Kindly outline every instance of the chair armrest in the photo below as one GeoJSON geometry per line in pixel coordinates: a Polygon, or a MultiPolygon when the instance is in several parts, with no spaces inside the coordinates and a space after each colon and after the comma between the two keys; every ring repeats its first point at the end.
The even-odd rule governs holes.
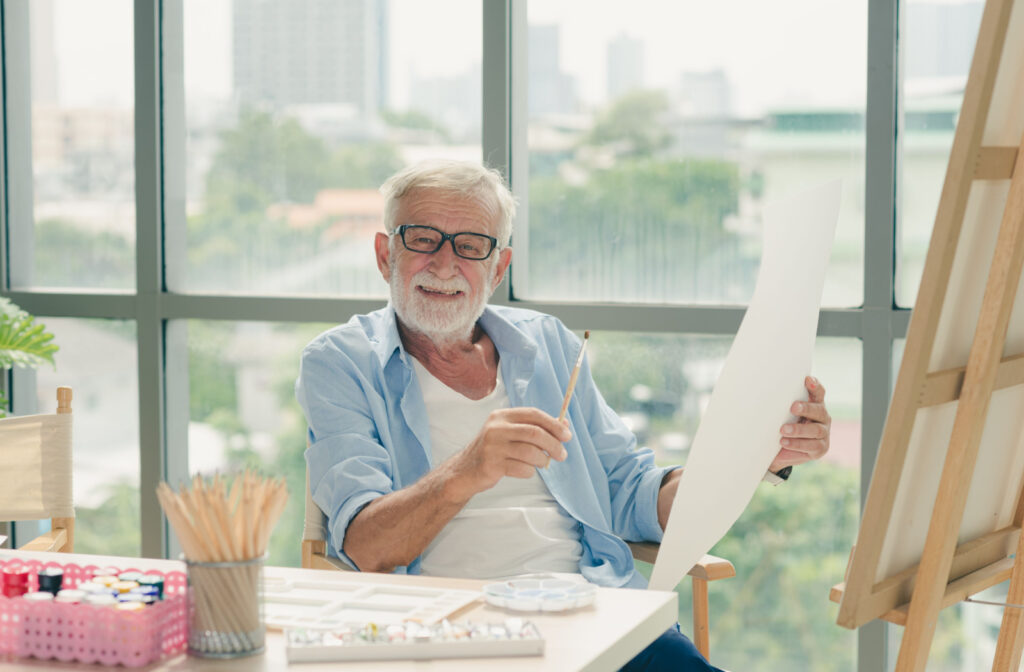
{"type": "Polygon", "coordinates": [[[355,571],[343,561],[338,558],[328,555],[326,549],[326,541],[317,539],[304,539],[302,543],[302,567],[310,569],[319,569],[349,571],[355,571]]]}
{"type": "Polygon", "coordinates": [[[710,581],[735,577],[736,573],[734,565],[726,559],[707,554],[700,559],[700,561],[687,573],[692,577],[710,581]]]}
{"type": "Polygon", "coordinates": [[[18,550],[37,551],[51,552],[61,549],[67,541],[67,531],[64,529],[57,529],[46,533],[30,541],[24,545],[19,547],[18,550]]]}
{"type": "Polygon", "coordinates": [[[301,566],[304,568],[314,568],[315,558],[323,558],[326,554],[326,542],[322,539],[302,539],[302,549],[301,566]]]}
{"type": "MultiPolygon", "coordinates": [[[[720,579],[730,578],[736,575],[735,568],[731,562],[722,558],[705,554],[688,572],[692,579],[693,599],[693,643],[705,658],[710,658],[708,583],[720,579]]],[[[661,544],[646,542],[627,542],[635,559],[652,564],[656,561],[661,544]]]]}
{"type": "MultiPolygon", "coordinates": [[[[708,581],[734,577],[737,573],[732,563],[725,559],[710,555],[704,555],[688,573],[690,576],[708,581]]],[[[652,564],[656,561],[661,544],[649,542],[627,542],[635,559],[652,564]]]]}
{"type": "Polygon", "coordinates": [[[627,542],[633,555],[634,559],[651,564],[654,564],[660,548],[660,544],[649,542],[627,542]]]}

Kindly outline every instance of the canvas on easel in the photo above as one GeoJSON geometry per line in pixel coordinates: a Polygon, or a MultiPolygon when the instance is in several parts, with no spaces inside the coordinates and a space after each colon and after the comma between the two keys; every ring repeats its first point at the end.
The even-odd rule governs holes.
{"type": "MultiPolygon", "coordinates": [[[[833,589],[833,599],[840,602],[838,624],[854,629],[877,617],[906,626],[896,670],[924,670],[940,610],[1012,577],[1009,603],[1024,603],[1024,562],[1014,564],[1014,556],[1024,558],[1024,345],[1024,292],[1019,291],[1024,247],[1024,0],[987,0],[921,283],[907,335],[906,345],[846,581],[833,589]]],[[[993,669],[1017,669],[1024,644],[1022,609],[1006,608],[993,669]]]]}

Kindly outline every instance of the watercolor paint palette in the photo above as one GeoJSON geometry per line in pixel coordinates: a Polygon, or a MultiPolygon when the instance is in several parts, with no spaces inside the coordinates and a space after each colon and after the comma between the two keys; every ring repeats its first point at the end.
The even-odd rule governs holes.
{"type": "Polygon", "coordinates": [[[593,603],[596,595],[596,587],[592,584],[555,578],[547,579],[521,578],[498,583],[487,584],[484,588],[484,598],[491,605],[516,611],[541,611],[554,612],[580,608],[593,603]]]}
{"type": "Polygon", "coordinates": [[[388,584],[370,585],[349,582],[320,580],[314,581],[288,580],[279,577],[265,576],[263,583],[264,618],[267,626],[276,629],[295,628],[330,629],[354,622],[370,622],[385,624],[413,621],[425,624],[437,623],[481,597],[480,592],[388,584]]]}

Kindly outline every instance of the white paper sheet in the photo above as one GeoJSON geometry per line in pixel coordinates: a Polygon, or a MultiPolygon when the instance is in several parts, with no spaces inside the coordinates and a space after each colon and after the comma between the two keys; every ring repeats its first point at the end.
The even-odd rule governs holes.
{"type": "Polygon", "coordinates": [[[808,398],[802,381],[810,372],[825,271],[836,232],[842,183],[835,179],[781,203],[770,205],[764,211],[762,260],[754,293],[694,439],[680,483],[649,585],[652,590],[672,590],[692,567],[719,541],[742,513],[779,449],[780,426],[794,419],[788,410],[794,400],[808,398]]]}

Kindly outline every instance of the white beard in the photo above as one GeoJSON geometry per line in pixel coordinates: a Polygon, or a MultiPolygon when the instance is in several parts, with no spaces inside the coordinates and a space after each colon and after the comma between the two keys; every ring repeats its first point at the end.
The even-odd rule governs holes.
{"type": "Polygon", "coordinates": [[[475,300],[470,299],[471,289],[467,280],[459,275],[444,282],[425,270],[415,274],[408,286],[403,286],[397,273],[392,273],[389,284],[392,304],[398,316],[406,327],[424,335],[437,344],[447,344],[471,339],[475,325],[485,308],[490,295],[487,291],[480,292],[475,300]],[[435,290],[463,292],[463,297],[457,301],[433,300],[415,289],[420,285],[435,290]]]}

